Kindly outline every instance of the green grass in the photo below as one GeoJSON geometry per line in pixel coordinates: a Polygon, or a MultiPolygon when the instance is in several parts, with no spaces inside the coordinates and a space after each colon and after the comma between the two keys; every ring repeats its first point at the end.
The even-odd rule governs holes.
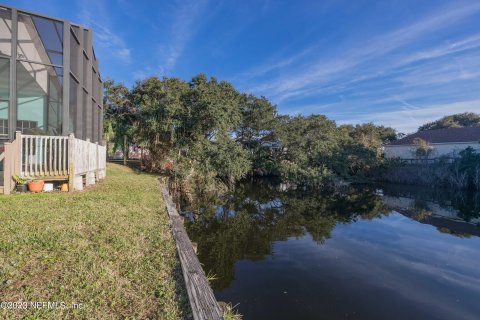
{"type": "Polygon", "coordinates": [[[236,306],[232,306],[232,304],[230,303],[222,303],[221,306],[223,310],[223,314],[224,320],[242,320],[242,316],[236,309],[235,311],[236,306]]]}
{"type": "Polygon", "coordinates": [[[66,304],[66,309],[32,308],[29,304],[26,310],[0,309],[0,319],[61,319],[70,318],[93,319],[141,319],[150,318],[169,319],[190,318],[187,295],[183,286],[183,279],[165,208],[158,187],[157,176],[137,173],[119,165],[109,164],[107,178],[90,190],[70,194],[57,192],[46,194],[16,194],[9,196],[0,196],[0,302],[62,302],[66,304]],[[71,308],[72,303],[82,304],[81,308],[71,308]]]}

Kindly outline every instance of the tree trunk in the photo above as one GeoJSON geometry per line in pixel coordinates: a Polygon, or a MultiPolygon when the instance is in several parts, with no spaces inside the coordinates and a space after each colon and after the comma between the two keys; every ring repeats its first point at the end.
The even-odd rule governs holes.
{"type": "Polygon", "coordinates": [[[124,146],[123,150],[124,148],[123,157],[123,163],[126,167],[127,163],[128,157],[128,150],[127,135],[124,135],[124,146]]]}

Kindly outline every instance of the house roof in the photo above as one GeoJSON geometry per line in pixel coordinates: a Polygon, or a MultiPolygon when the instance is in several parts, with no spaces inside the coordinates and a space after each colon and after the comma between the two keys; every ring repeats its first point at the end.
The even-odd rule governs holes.
{"type": "Polygon", "coordinates": [[[453,128],[432,130],[422,131],[409,135],[399,140],[391,142],[389,145],[412,145],[414,144],[413,140],[416,138],[420,138],[432,144],[439,143],[449,143],[472,142],[480,142],[480,127],[466,127],[464,128],[453,128]]]}

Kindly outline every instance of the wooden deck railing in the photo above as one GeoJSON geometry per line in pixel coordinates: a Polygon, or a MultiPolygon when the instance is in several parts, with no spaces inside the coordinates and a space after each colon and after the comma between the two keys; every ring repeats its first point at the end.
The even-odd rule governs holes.
{"type": "Polygon", "coordinates": [[[71,190],[83,188],[83,177],[86,177],[86,185],[90,185],[105,177],[106,171],[106,147],[76,138],[72,135],[67,137],[61,136],[48,136],[26,135],[16,132],[16,138],[13,142],[5,144],[4,161],[4,194],[10,193],[14,186],[12,176],[17,175],[25,179],[62,180],[68,180],[69,184],[71,190]]]}
{"type": "Polygon", "coordinates": [[[20,148],[21,159],[22,161],[19,174],[22,178],[35,179],[46,177],[64,178],[68,176],[68,147],[69,137],[47,136],[25,135],[20,135],[21,139],[20,148]]]}
{"type": "Polygon", "coordinates": [[[15,185],[12,179],[13,175],[18,175],[20,171],[21,163],[21,155],[19,151],[20,149],[20,139],[17,139],[12,142],[8,142],[4,144],[4,148],[3,171],[4,169],[3,178],[3,190],[4,194],[9,194],[13,190],[15,185]]]}

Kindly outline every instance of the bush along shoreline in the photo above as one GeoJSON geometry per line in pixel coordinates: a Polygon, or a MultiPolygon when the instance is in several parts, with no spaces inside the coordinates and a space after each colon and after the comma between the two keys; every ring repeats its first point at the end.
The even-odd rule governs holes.
{"type": "Polygon", "coordinates": [[[473,148],[469,147],[459,153],[459,157],[451,161],[448,159],[440,159],[433,163],[407,164],[394,160],[390,161],[379,174],[376,180],[385,182],[436,187],[457,189],[460,190],[467,190],[480,191],[480,153],[476,152],[473,148]]]}
{"type": "Polygon", "coordinates": [[[172,178],[171,188],[191,194],[198,187],[208,190],[229,188],[239,181],[248,177],[265,176],[277,177],[289,184],[312,189],[322,189],[334,187],[339,181],[367,181],[372,179],[376,170],[384,164],[382,144],[396,139],[396,133],[394,129],[369,123],[358,125],[339,125],[322,115],[296,116],[279,115],[276,107],[264,97],[259,97],[237,91],[230,83],[200,74],[187,81],[176,78],[161,78],[151,77],[137,82],[131,90],[110,80],[105,81],[105,130],[111,151],[121,149],[126,143],[140,145],[149,151],[149,157],[144,163],[147,170],[154,172],[163,172],[172,178]]]}
{"type": "MultiPolygon", "coordinates": [[[[453,186],[457,188],[478,188],[475,168],[466,163],[476,156],[470,152],[452,166],[443,163],[427,168],[410,168],[384,158],[383,146],[403,136],[392,128],[369,123],[352,125],[348,124],[338,125],[324,115],[292,116],[279,114],[276,106],[266,98],[240,92],[229,82],[200,74],[187,81],[177,78],[163,78],[151,77],[136,82],[131,90],[110,80],[104,82],[105,130],[111,151],[132,144],[141,146],[150,152],[144,164],[147,171],[162,172],[170,177],[170,189],[189,195],[198,193],[196,189],[221,191],[234,186],[236,182],[249,177],[266,176],[278,178],[287,185],[308,189],[335,189],[349,183],[364,183],[378,180],[405,183],[418,183],[428,185],[453,186]]],[[[480,114],[464,113],[446,117],[420,127],[419,130],[480,125],[480,114]]]]}

